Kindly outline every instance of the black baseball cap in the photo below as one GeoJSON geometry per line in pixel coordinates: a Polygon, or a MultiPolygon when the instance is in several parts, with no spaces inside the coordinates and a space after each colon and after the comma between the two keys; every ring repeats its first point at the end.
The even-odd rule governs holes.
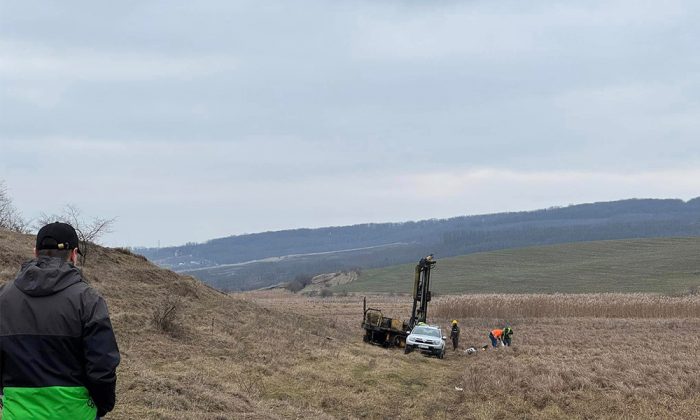
{"type": "Polygon", "coordinates": [[[83,254],[79,248],[79,238],[74,228],[68,224],[59,222],[55,222],[44,226],[38,231],[36,242],[36,250],[48,249],[69,250],[78,248],[78,252],[81,256],[83,254]]]}

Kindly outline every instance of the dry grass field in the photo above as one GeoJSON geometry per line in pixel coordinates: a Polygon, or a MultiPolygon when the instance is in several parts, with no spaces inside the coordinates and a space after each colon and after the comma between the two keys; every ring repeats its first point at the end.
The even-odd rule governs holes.
{"type": "MultiPolygon", "coordinates": [[[[700,296],[669,297],[639,294],[561,295],[492,295],[446,296],[437,298],[429,310],[432,320],[447,329],[452,318],[459,318],[462,330],[461,351],[470,346],[478,347],[488,343],[487,333],[493,327],[508,324],[515,329],[514,344],[511,348],[489,349],[470,356],[450,351],[444,361],[363,344],[358,330],[361,317],[362,299],[360,295],[337,298],[302,298],[279,292],[257,292],[246,295],[253,301],[268,308],[285,307],[287,311],[318,317],[353,332],[348,349],[352,355],[366,357],[367,367],[351,366],[363,371],[364,382],[386,399],[387,403],[376,400],[377,408],[367,415],[373,418],[407,417],[469,418],[641,418],[695,417],[700,403],[700,296]],[[387,401],[401,401],[400,405],[387,401]]],[[[387,316],[407,317],[410,310],[410,296],[367,295],[368,306],[382,308],[387,316]]],[[[347,378],[353,375],[340,365],[329,374],[347,378]]]]}
{"type": "MultiPolygon", "coordinates": [[[[362,295],[312,299],[277,291],[224,295],[192,279],[158,268],[126,251],[99,248],[83,269],[88,279],[107,299],[123,358],[119,369],[118,404],[110,419],[339,419],[432,418],[456,419],[525,418],[694,418],[700,405],[700,296],[658,297],[654,295],[511,295],[439,296],[428,311],[432,321],[446,328],[452,318],[461,319],[462,346],[487,344],[487,330],[507,321],[515,330],[513,347],[487,350],[471,356],[450,350],[444,360],[363,344],[361,331],[362,295]],[[178,305],[177,316],[159,326],[152,320],[169,303],[178,305]]],[[[32,237],[0,231],[0,284],[12,278],[21,262],[31,256],[32,237]]],[[[368,305],[380,308],[389,316],[407,317],[411,302],[408,296],[368,295],[368,305]]]]}

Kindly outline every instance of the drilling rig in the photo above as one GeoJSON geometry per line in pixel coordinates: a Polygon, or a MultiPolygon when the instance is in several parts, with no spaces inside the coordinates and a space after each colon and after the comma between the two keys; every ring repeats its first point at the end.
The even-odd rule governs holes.
{"type": "Polygon", "coordinates": [[[380,309],[366,307],[366,298],[363,298],[363,318],[362,327],[365,331],[363,341],[388,347],[393,346],[404,347],[406,338],[415,325],[426,322],[428,304],[431,300],[430,281],[431,270],[437,264],[432,253],[419,261],[415,268],[413,291],[413,304],[410,318],[406,321],[385,317],[380,309]]]}

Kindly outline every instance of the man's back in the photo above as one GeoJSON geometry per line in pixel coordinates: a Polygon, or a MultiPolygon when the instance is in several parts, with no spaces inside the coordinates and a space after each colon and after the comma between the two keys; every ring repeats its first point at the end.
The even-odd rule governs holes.
{"type": "Polygon", "coordinates": [[[4,393],[3,420],[31,418],[44,419],[94,419],[97,414],[102,415],[113,408],[117,366],[119,362],[119,354],[104,300],[83,281],[80,270],[62,259],[43,256],[23,265],[16,279],[0,289],[0,387],[4,393]]]}

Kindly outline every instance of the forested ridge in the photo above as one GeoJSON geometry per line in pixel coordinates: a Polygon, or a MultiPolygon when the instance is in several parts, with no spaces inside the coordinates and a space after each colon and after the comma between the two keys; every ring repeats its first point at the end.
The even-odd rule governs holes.
{"type": "Polygon", "coordinates": [[[326,272],[379,267],[414,261],[427,253],[434,253],[440,257],[459,255],[483,251],[539,245],[611,239],[683,236],[700,236],[700,197],[687,201],[676,199],[636,199],[575,205],[531,211],[491,214],[395,223],[377,223],[313,229],[298,229],[233,236],[211,240],[201,244],[191,243],[182,246],[161,248],[140,248],[135,250],[161,266],[187,272],[219,288],[231,290],[242,290],[261,287],[290,280],[301,274],[311,275],[326,272]]]}

